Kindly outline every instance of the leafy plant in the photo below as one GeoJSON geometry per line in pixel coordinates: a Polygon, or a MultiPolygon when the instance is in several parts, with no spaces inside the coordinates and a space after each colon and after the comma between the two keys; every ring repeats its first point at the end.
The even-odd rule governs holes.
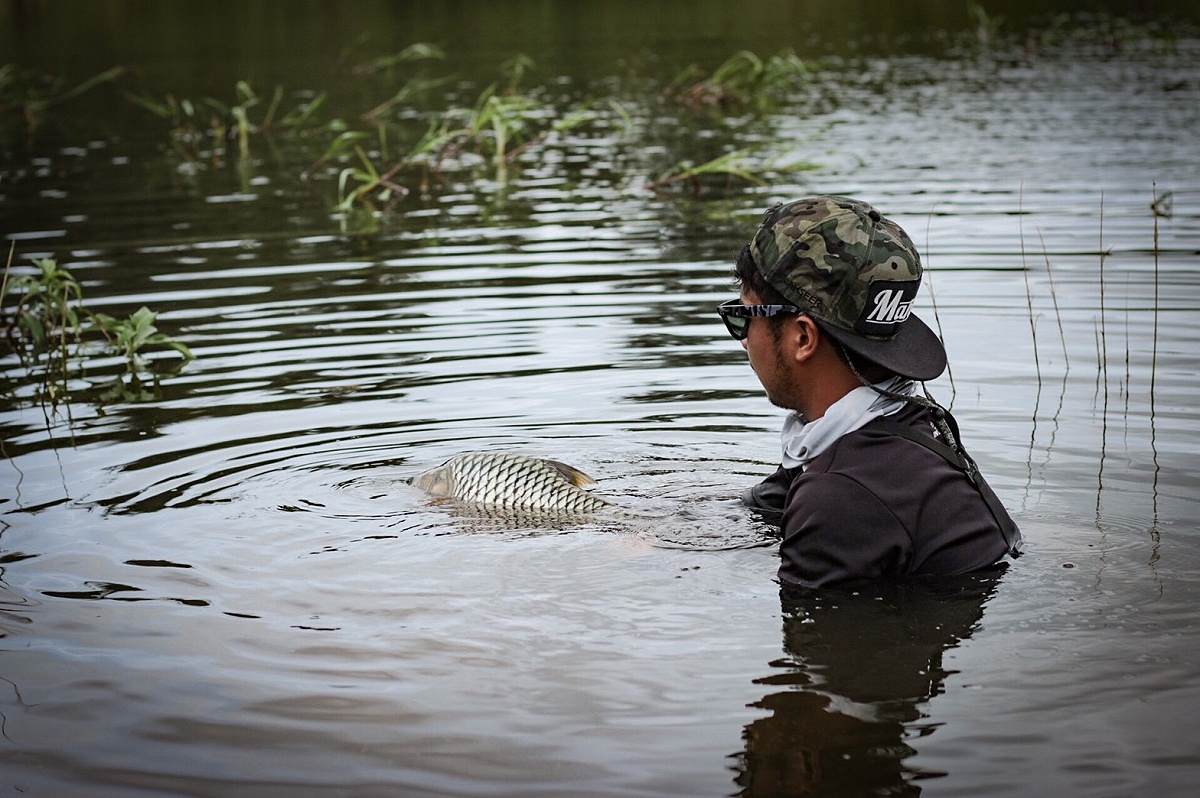
{"type": "Polygon", "coordinates": [[[390,127],[381,123],[377,125],[378,149],[369,155],[361,144],[373,135],[364,131],[342,131],[330,144],[320,159],[305,170],[302,177],[310,178],[326,163],[352,157],[352,162],[338,172],[338,211],[344,220],[352,209],[365,209],[373,213],[382,210],[409,193],[410,189],[397,179],[409,167],[423,167],[421,189],[427,189],[431,180],[437,182],[444,169],[471,167],[461,156],[470,151],[494,167],[497,179],[504,179],[507,166],[523,152],[555,134],[564,132],[595,119],[596,113],[585,106],[560,115],[554,109],[515,89],[520,75],[532,64],[528,60],[515,59],[508,68],[513,71],[502,90],[499,83],[484,88],[471,109],[452,108],[432,118],[424,132],[405,154],[394,159],[390,157],[390,127]]]}
{"type": "Polygon", "coordinates": [[[771,56],[765,61],[748,49],[734,54],[709,75],[703,75],[696,66],[690,67],[678,76],[668,89],[668,94],[681,104],[694,110],[748,106],[766,107],[778,101],[785,92],[801,80],[807,78],[818,67],[816,63],[803,61],[790,50],[771,56]]]}
{"type": "Polygon", "coordinates": [[[235,83],[235,102],[228,104],[212,97],[194,101],[168,93],[162,101],[148,95],[125,92],[126,98],[147,111],[169,122],[172,142],[178,152],[189,162],[198,163],[208,158],[219,159],[226,151],[226,140],[236,138],[239,157],[244,160],[250,157],[250,138],[253,133],[271,134],[278,131],[297,133],[322,126],[317,114],[327,99],[325,93],[318,93],[311,99],[301,102],[280,116],[285,93],[282,85],[276,87],[262,117],[257,122],[251,119],[250,111],[264,101],[246,80],[235,83]]]}
{"type": "MultiPolygon", "coordinates": [[[[358,75],[371,75],[382,73],[390,80],[396,80],[397,67],[428,61],[440,61],[445,59],[445,53],[441,48],[429,43],[420,42],[411,45],[392,55],[379,57],[358,65],[352,71],[358,75]]],[[[409,105],[427,96],[431,90],[445,84],[450,78],[431,78],[418,74],[408,78],[392,96],[363,114],[363,119],[374,124],[380,123],[385,114],[398,107],[409,105]]]]}
{"type": "Polygon", "coordinates": [[[157,396],[158,378],[146,368],[143,357],[149,347],[168,347],[183,356],[183,363],[195,358],[186,345],[158,331],[154,324],[157,315],[144,306],[124,320],[92,312],[84,306],[82,287],[69,272],[52,259],[40,259],[33,262],[38,271],[31,274],[12,275],[12,255],[10,251],[0,292],[5,302],[2,313],[5,338],[11,349],[31,371],[40,371],[42,393],[53,409],[68,396],[68,383],[72,373],[72,363],[79,365],[83,335],[92,331],[99,331],[105,339],[104,350],[124,358],[125,370],[115,383],[137,386],[134,392],[123,391],[118,395],[132,400],[149,398],[143,388],[143,376],[149,376],[157,396]],[[10,309],[6,303],[11,294],[17,299],[10,309]]]}
{"type": "Polygon", "coordinates": [[[431,43],[423,42],[417,42],[394,54],[378,57],[356,65],[352,71],[359,75],[368,75],[384,72],[390,77],[394,77],[394,71],[399,65],[431,60],[445,60],[445,53],[443,49],[431,43]]]}
{"type": "Polygon", "coordinates": [[[5,300],[11,292],[17,296],[17,302],[11,310],[3,308],[4,335],[11,348],[27,367],[42,363],[42,389],[54,405],[65,395],[71,344],[79,341],[80,319],[85,313],[82,307],[82,290],[78,282],[52,259],[42,259],[34,261],[39,273],[11,276],[12,254],[10,250],[0,294],[5,300]]]}
{"type": "Polygon", "coordinates": [[[338,211],[346,212],[359,204],[365,205],[371,212],[376,210],[375,201],[387,205],[407,195],[409,189],[393,182],[392,178],[405,164],[404,160],[382,173],[360,146],[354,146],[359,160],[359,166],[343,169],[339,176],[339,196],[338,211]]]}
{"type": "Polygon", "coordinates": [[[5,335],[19,353],[40,353],[52,348],[65,347],[67,339],[77,339],[82,308],[82,290],[78,282],[52,259],[36,259],[33,264],[41,271],[37,274],[10,276],[11,252],[5,273],[3,291],[5,297],[11,291],[20,296],[12,311],[5,311],[5,335]]]}
{"type": "Polygon", "coordinates": [[[35,133],[47,110],[83,94],[100,84],[114,80],[125,72],[124,67],[114,67],[73,85],[69,84],[64,77],[55,77],[39,71],[20,68],[13,64],[0,65],[0,118],[11,111],[20,111],[24,118],[27,138],[31,144],[35,133]]]}
{"type": "Polygon", "coordinates": [[[161,393],[157,374],[146,367],[143,358],[148,347],[166,347],[174,350],[183,356],[183,360],[177,367],[194,359],[194,355],[186,345],[158,331],[155,325],[157,313],[143,306],[125,319],[120,319],[101,313],[91,314],[94,327],[103,333],[110,347],[125,360],[125,371],[109,384],[103,394],[104,399],[123,399],[127,401],[145,401],[159,397],[161,393]],[[149,389],[145,377],[149,378],[149,389]]]}
{"type": "Polygon", "coordinates": [[[92,314],[92,320],[96,328],[103,332],[111,345],[126,359],[130,372],[141,367],[141,358],[144,349],[150,346],[165,346],[178,352],[187,360],[194,360],[194,355],[186,345],[158,331],[154,323],[159,315],[144,305],[126,319],[120,319],[101,313],[92,314]]]}

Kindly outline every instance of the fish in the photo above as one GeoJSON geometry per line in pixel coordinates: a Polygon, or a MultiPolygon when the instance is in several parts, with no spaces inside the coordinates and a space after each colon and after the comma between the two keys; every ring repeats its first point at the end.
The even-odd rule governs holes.
{"type": "Polygon", "coordinates": [[[432,495],[492,506],[565,515],[587,515],[612,507],[611,503],[582,489],[584,485],[596,484],[594,479],[576,468],[557,461],[504,452],[471,452],[455,456],[441,465],[419,474],[411,480],[414,486],[432,495]]]}

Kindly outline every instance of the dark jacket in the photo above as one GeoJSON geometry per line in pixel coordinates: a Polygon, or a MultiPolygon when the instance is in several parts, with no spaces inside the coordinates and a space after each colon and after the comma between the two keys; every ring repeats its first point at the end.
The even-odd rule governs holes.
{"type": "MultiPolygon", "coordinates": [[[[814,588],[854,580],[904,577],[914,575],[954,575],[983,569],[998,563],[1009,549],[996,518],[967,474],[927,447],[889,431],[877,419],[838,440],[802,471],[782,469],[746,493],[745,500],[768,515],[773,507],[781,510],[782,539],[779,578],[783,584],[814,588]]],[[[887,418],[933,438],[930,411],[915,405],[887,418]]]]}

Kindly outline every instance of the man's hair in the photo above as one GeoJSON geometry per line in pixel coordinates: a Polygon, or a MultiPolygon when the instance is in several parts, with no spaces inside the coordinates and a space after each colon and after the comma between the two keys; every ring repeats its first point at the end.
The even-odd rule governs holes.
{"type": "MultiPolygon", "coordinates": [[[[735,264],[734,273],[735,287],[750,289],[763,304],[793,304],[783,294],[766,282],[755,264],[750,245],[746,244],[742,249],[735,264]]],[[[784,324],[789,317],[787,314],[778,314],[766,318],[774,338],[778,341],[784,324]]]]}
{"type": "MultiPolygon", "coordinates": [[[[765,304],[794,304],[782,294],[782,293],[766,282],[754,261],[750,245],[746,244],[742,249],[737,258],[734,270],[734,278],[736,287],[744,287],[752,291],[765,304]]],[[[781,317],[770,317],[774,320],[781,317]]]]}

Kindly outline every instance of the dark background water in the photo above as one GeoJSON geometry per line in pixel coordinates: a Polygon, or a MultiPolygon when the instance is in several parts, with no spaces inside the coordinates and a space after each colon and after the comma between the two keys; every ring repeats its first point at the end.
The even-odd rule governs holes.
{"type": "Polygon", "coordinates": [[[122,316],[145,304],[198,355],[144,402],[102,398],[119,360],[93,351],[58,409],[39,402],[39,381],[12,355],[3,359],[0,483],[0,784],[6,793],[50,795],[916,795],[1189,795],[1200,775],[1197,534],[1200,197],[1200,51],[1195,4],[988,4],[982,18],[958,3],[152,3],[0,2],[0,60],[77,81],[120,63],[127,73],[45,112],[31,137],[21,113],[0,114],[0,227],[22,272],[34,257],[54,257],[82,282],[89,307],[122,316]],[[730,262],[770,201],[821,192],[859,195],[902,223],[922,248],[930,274],[920,313],[945,334],[952,370],[929,388],[955,410],[976,458],[1026,534],[1028,553],[999,580],[780,601],[773,534],[735,501],[739,491],[774,467],[780,421],[712,310],[730,294],[730,262]],[[301,180],[325,140],[252,134],[248,159],[233,146],[190,160],[172,142],[169,127],[122,93],[231,100],[243,78],[264,95],[281,83],[290,103],[328,91],[325,119],[355,126],[405,78],[354,68],[422,40],[446,49],[429,74],[453,76],[419,110],[472,103],[506,58],[526,52],[536,63],[525,81],[547,110],[616,100],[624,110],[531,149],[502,173],[479,162],[422,189],[418,172],[401,175],[412,193],[383,213],[353,216],[337,209],[339,160],[301,180]],[[669,514],[652,526],[607,518],[574,525],[475,516],[429,503],[402,479],[466,449],[511,449],[565,460],[593,474],[613,501],[669,514]],[[788,47],[821,66],[772,105],[696,113],[669,101],[665,87],[689,63],[711,69],[742,48],[766,57],[788,47]],[[751,146],[767,184],[716,178],[654,192],[645,184],[676,164],[751,146]]]}

